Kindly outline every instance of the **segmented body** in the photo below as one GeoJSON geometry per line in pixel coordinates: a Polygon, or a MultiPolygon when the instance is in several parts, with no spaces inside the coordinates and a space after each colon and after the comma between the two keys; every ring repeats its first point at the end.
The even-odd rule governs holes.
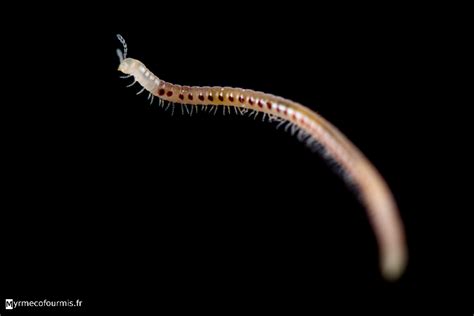
{"type": "Polygon", "coordinates": [[[397,279],[404,271],[407,259],[407,253],[403,227],[398,210],[388,186],[375,168],[361,152],[335,127],[318,114],[300,104],[280,97],[265,93],[237,88],[223,87],[194,87],[177,85],[161,80],[145,67],[140,61],[130,58],[126,58],[120,63],[119,70],[133,76],[135,80],[154,96],[169,102],[190,105],[232,106],[240,110],[252,110],[265,113],[292,123],[308,135],[310,140],[314,140],[324,147],[327,154],[338,163],[351,183],[355,185],[366,208],[377,238],[380,254],[380,262],[382,273],[386,279],[397,279]]]}

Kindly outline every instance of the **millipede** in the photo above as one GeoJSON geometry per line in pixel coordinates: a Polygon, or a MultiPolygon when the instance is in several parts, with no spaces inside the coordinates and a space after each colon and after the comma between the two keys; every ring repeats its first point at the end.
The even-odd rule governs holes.
{"type": "Polygon", "coordinates": [[[311,148],[323,154],[324,158],[333,160],[338,166],[347,182],[355,187],[357,194],[365,208],[374,231],[379,251],[379,263],[382,275],[387,280],[393,281],[399,279],[406,267],[408,256],[404,228],[396,203],[388,186],[378,171],[356,146],[334,126],[318,114],[306,107],[296,102],[274,95],[246,89],[227,87],[210,87],[184,86],[167,82],[155,75],[139,60],[127,57],[127,45],[123,37],[117,33],[118,40],[122,43],[123,50],[116,49],[120,62],[118,70],[124,74],[124,78],[133,77],[134,81],[130,86],[138,82],[142,88],[137,94],[147,90],[151,104],[156,96],[163,108],[167,102],[167,110],[171,105],[173,114],[176,103],[181,105],[182,113],[186,112],[191,115],[201,109],[216,113],[219,107],[230,114],[233,107],[235,114],[249,113],[256,118],[261,112],[263,120],[277,121],[279,126],[286,123],[286,130],[290,129],[293,134],[297,134],[299,139],[303,141],[311,148]]]}

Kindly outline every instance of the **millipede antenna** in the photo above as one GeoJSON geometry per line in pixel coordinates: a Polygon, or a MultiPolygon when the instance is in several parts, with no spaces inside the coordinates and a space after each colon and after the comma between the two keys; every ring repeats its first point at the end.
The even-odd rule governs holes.
{"type": "Polygon", "coordinates": [[[127,59],[127,51],[128,51],[126,42],[124,38],[119,34],[116,35],[118,39],[122,44],[123,46],[123,54],[122,51],[119,49],[116,50],[116,51],[120,61],[120,64],[126,57],[127,59]]]}

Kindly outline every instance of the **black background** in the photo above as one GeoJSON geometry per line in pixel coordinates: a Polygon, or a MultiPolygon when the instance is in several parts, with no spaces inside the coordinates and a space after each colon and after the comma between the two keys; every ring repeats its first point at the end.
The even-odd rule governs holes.
{"type": "MultiPolygon", "coordinates": [[[[222,314],[278,311],[290,314],[349,311],[383,315],[446,310],[472,314],[472,286],[469,262],[467,207],[441,202],[448,188],[460,185],[444,180],[447,164],[434,158],[448,146],[442,129],[448,105],[439,111],[437,79],[444,70],[438,62],[437,40],[445,30],[432,20],[428,9],[342,5],[330,8],[297,4],[256,7],[247,3],[209,5],[159,4],[154,7],[130,4],[105,11],[79,7],[55,8],[63,13],[50,20],[42,15],[26,33],[13,25],[4,31],[7,74],[11,74],[2,104],[4,204],[2,208],[3,272],[0,299],[83,299],[84,307],[67,313],[124,311],[181,312],[186,311],[222,314]],[[376,165],[394,192],[406,227],[410,256],[409,268],[398,283],[389,284],[379,277],[377,245],[361,204],[325,162],[290,135],[269,124],[244,117],[202,114],[182,117],[179,107],[173,117],[137,93],[139,87],[125,88],[130,80],[119,79],[116,32],[123,34],[129,46],[129,56],[141,60],[161,79],[179,84],[235,86],[263,91],[298,101],[323,115],[351,139],[376,165]]],[[[1,315],[16,314],[22,311],[2,311],[1,315]]]]}

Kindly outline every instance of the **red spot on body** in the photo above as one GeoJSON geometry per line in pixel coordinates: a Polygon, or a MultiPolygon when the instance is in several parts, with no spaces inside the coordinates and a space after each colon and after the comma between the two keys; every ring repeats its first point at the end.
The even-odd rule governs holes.
{"type": "Polygon", "coordinates": [[[173,93],[170,89],[170,91],[168,91],[166,95],[169,97],[170,97],[174,94],[173,93]]]}
{"type": "Polygon", "coordinates": [[[258,103],[258,106],[262,108],[263,107],[263,103],[262,100],[258,100],[257,105],[258,103]]]}
{"type": "Polygon", "coordinates": [[[239,95],[239,101],[240,103],[244,103],[245,99],[243,95],[239,95]]]}
{"type": "Polygon", "coordinates": [[[165,91],[164,89],[159,89],[158,93],[160,96],[164,95],[165,91]]]}
{"type": "Polygon", "coordinates": [[[223,94],[224,93],[220,92],[218,97],[221,102],[225,101],[224,100],[223,94]]]}
{"type": "Polygon", "coordinates": [[[214,99],[212,93],[213,92],[209,93],[208,98],[209,101],[213,101],[214,99]]]}
{"type": "Polygon", "coordinates": [[[254,104],[254,100],[253,97],[249,97],[248,100],[249,104],[252,105],[254,104]]]}
{"type": "Polygon", "coordinates": [[[267,102],[267,108],[270,109],[272,108],[272,106],[271,102],[267,102]]]}
{"type": "Polygon", "coordinates": [[[191,100],[193,100],[193,96],[192,93],[189,93],[188,95],[188,99],[191,100]]]}
{"type": "Polygon", "coordinates": [[[230,102],[234,102],[234,98],[232,94],[231,93],[228,97],[230,102]]]}
{"type": "Polygon", "coordinates": [[[204,101],[204,97],[202,93],[200,93],[198,97],[200,99],[198,100],[204,101]]]}
{"type": "Polygon", "coordinates": [[[184,95],[183,94],[179,94],[179,99],[183,100],[184,99],[184,95]]]}

